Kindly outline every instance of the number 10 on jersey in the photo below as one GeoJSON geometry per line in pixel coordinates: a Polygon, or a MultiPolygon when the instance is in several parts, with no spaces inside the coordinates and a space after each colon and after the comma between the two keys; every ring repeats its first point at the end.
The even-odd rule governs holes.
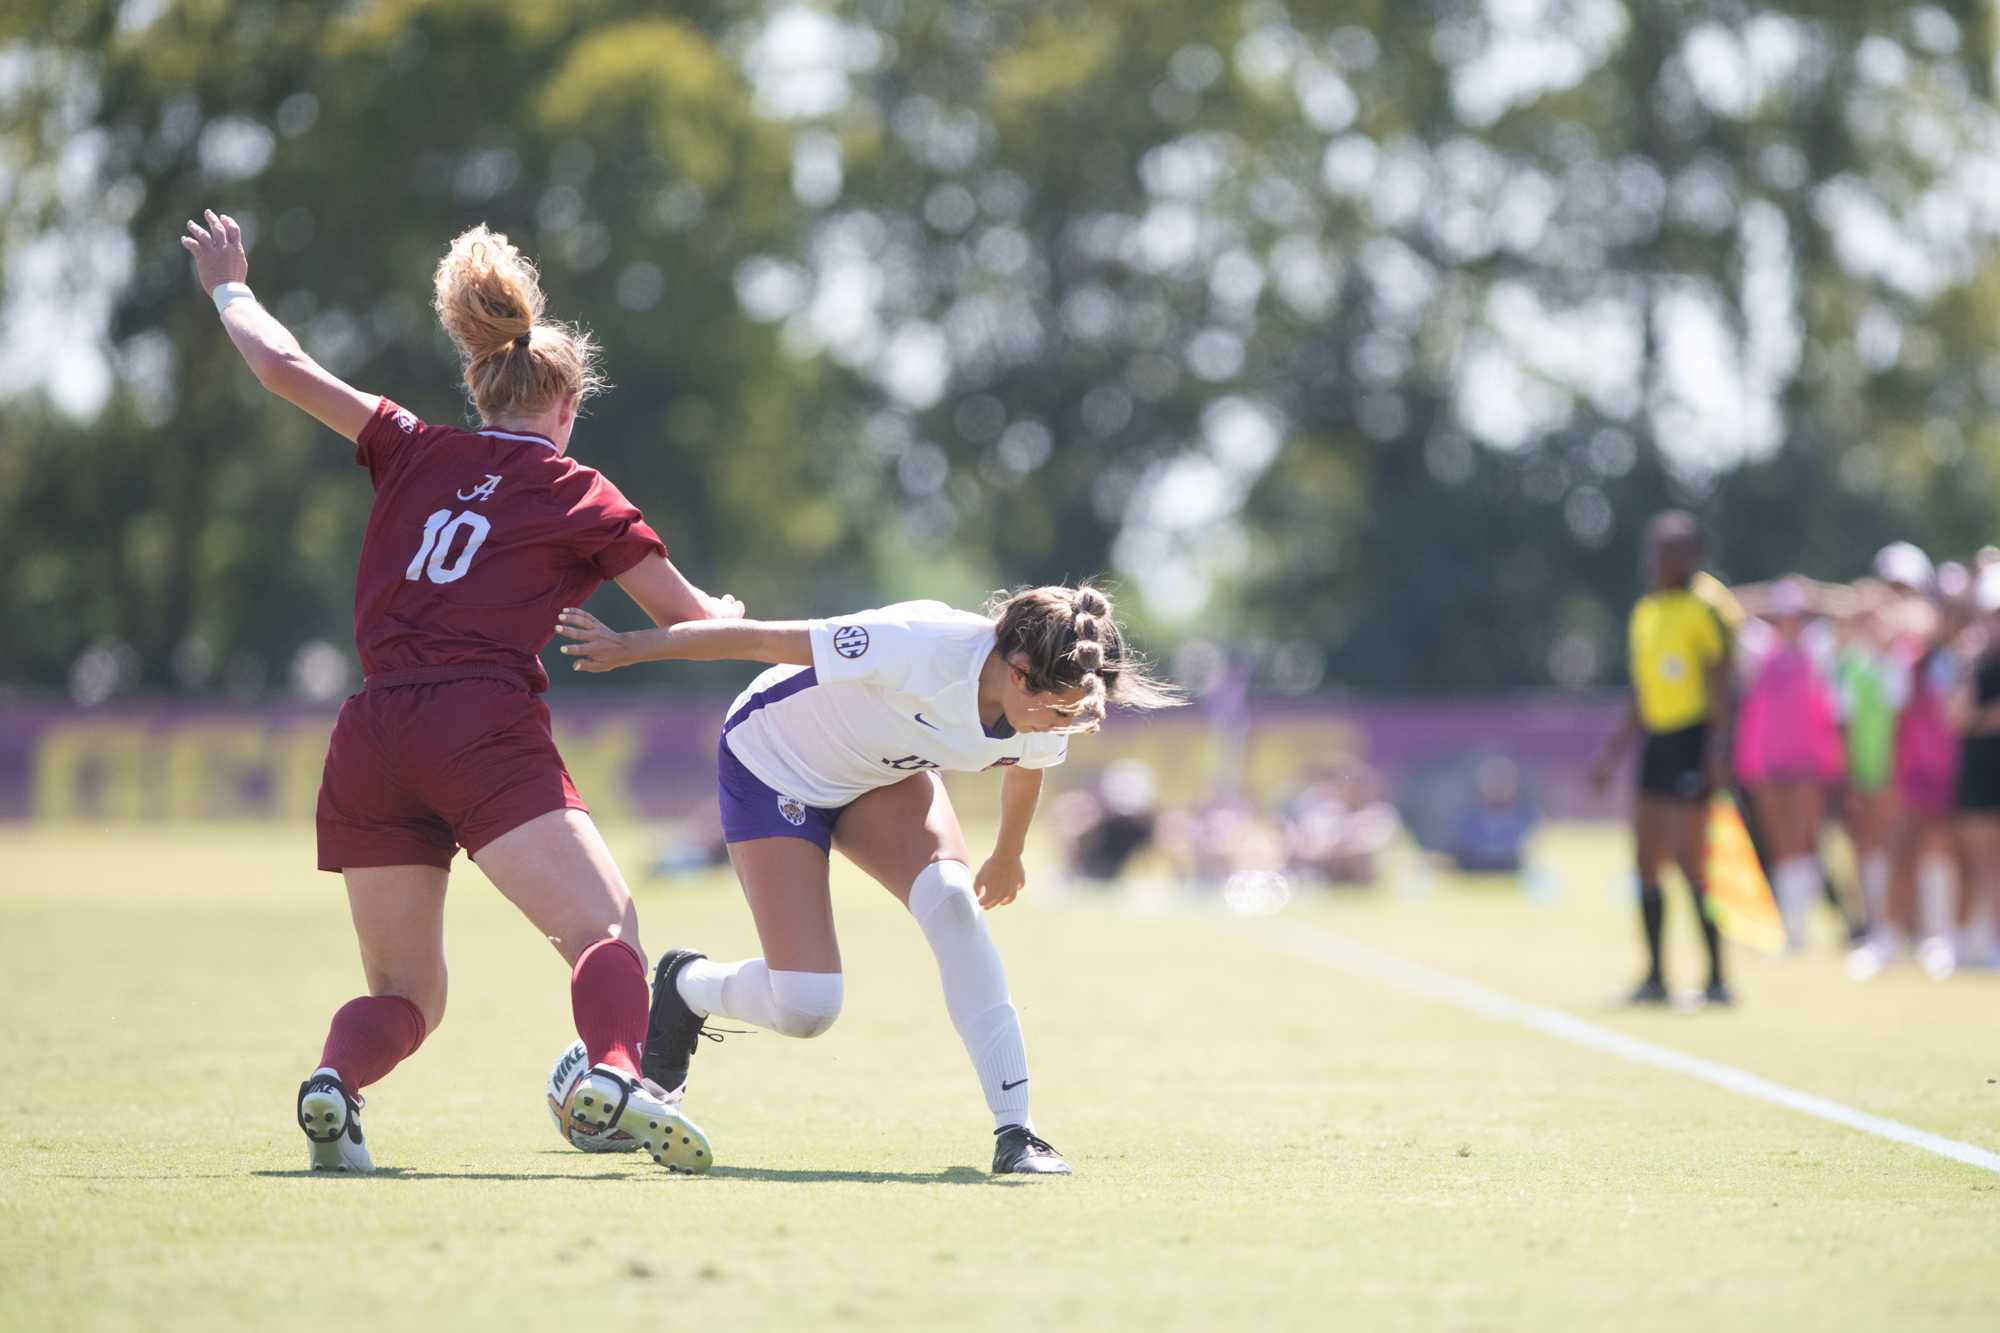
{"type": "Polygon", "coordinates": [[[490,523],[484,516],[472,511],[462,511],[454,515],[450,509],[439,509],[428,516],[420,546],[406,568],[406,579],[414,581],[424,577],[437,584],[452,583],[463,577],[490,530],[490,523]],[[454,558],[445,563],[461,528],[467,533],[466,542],[454,558]]]}

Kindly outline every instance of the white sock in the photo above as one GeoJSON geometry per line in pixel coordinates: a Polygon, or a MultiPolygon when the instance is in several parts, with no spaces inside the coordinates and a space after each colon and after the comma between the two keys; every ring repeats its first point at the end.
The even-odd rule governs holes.
{"type": "Polygon", "coordinates": [[[1795,948],[1803,946],[1806,942],[1812,904],[1820,889],[1820,878],[1817,859],[1809,854],[1787,858],[1775,867],[1773,886],[1789,943],[1795,948]]]}
{"type": "Polygon", "coordinates": [[[1927,854],[1919,864],[1917,877],[1918,895],[1915,934],[1919,940],[1949,933],[1958,887],[1956,872],[1948,857],[1927,854]]]}
{"type": "Polygon", "coordinates": [[[842,974],[770,970],[761,957],[729,963],[700,958],[684,965],[674,979],[680,995],[697,1013],[744,1021],[791,1037],[811,1038],[828,1030],[840,1012],[844,990],[842,974]]]}
{"type": "Polygon", "coordinates": [[[1867,854],[1861,861],[1860,877],[1867,918],[1872,929],[1880,931],[1887,920],[1889,893],[1892,868],[1888,852],[1884,849],[1878,849],[1867,854]]]}
{"type": "Polygon", "coordinates": [[[908,904],[936,959],[948,1013],[966,1048],[998,1128],[1019,1124],[1032,1131],[1025,1047],[1017,1011],[1011,1003],[1002,964],[977,903],[970,868],[958,861],[933,862],[914,880],[908,904]]]}

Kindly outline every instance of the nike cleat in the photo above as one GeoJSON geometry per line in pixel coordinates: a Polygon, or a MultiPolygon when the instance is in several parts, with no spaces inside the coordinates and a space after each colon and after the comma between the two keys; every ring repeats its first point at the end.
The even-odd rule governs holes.
{"type": "Polygon", "coordinates": [[[707,956],[693,950],[673,949],[664,954],[656,966],[647,1035],[643,1047],[641,1069],[643,1076],[665,1090],[667,1099],[677,1100],[685,1090],[691,1059],[700,1041],[704,1019],[690,1008],[677,990],[676,977],[689,963],[707,956]]]}
{"type": "Polygon", "coordinates": [[[349,1093],[331,1068],[321,1068],[300,1086],[297,1105],[297,1120],[309,1141],[311,1170],[371,1172],[375,1169],[364,1141],[358,1115],[363,1101],[349,1093]]]}
{"type": "Polygon", "coordinates": [[[708,1172],[714,1161],[705,1133],[669,1102],[649,1079],[634,1080],[609,1064],[597,1064],[578,1085],[569,1103],[569,1116],[575,1129],[596,1136],[620,1129],[639,1141],[656,1163],[674,1171],[696,1174],[708,1172]]]}
{"type": "Polygon", "coordinates": [[[993,1174],[1031,1174],[1072,1175],[1071,1167],[1053,1147],[1023,1126],[1013,1125],[996,1130],[995,1153],[992,1168],[993,1174]]]}

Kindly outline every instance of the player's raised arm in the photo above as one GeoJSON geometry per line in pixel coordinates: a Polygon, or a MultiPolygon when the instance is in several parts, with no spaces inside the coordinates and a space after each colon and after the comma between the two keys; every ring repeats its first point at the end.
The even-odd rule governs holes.
{"type": "Polygon", "coordinates": [[[570,608],[558,616],[557,633],[576,642],[563,645],[561,651],[573,659],[573,670],[602,672],[644,661],[675,660],[705,661],[726,660],[752,661],[773,664],[811,665],[814,661],[807,622],[770,622],[741,619],[688,620],[662,628],[625,632],[614,631],[586,610],[570,608]]]}
{"type": "Polygon", "coordinates": [[[214,299],[226,332],[263,387],[310,414],[348,440],[356,440],[377,409],[379,397],[356,390],[326,370],[305,353],[295,336],[257,301],[247,284],[247,257],[239,226],[232,217],[204,210],[205,226],[190,220],[180,244],[193,258],[200,285],[214,299]]]}

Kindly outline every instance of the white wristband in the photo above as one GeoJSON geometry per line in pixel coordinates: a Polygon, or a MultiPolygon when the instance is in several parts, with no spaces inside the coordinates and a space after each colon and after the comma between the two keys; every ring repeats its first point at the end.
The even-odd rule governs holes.
{"type": "Polygon", "coordinates": [[[210,293],[219,315],[233,301],[245,299],[255,301],[254,293],[246,283],[238,281],[228,281],[216,285],[210,293]]]}

